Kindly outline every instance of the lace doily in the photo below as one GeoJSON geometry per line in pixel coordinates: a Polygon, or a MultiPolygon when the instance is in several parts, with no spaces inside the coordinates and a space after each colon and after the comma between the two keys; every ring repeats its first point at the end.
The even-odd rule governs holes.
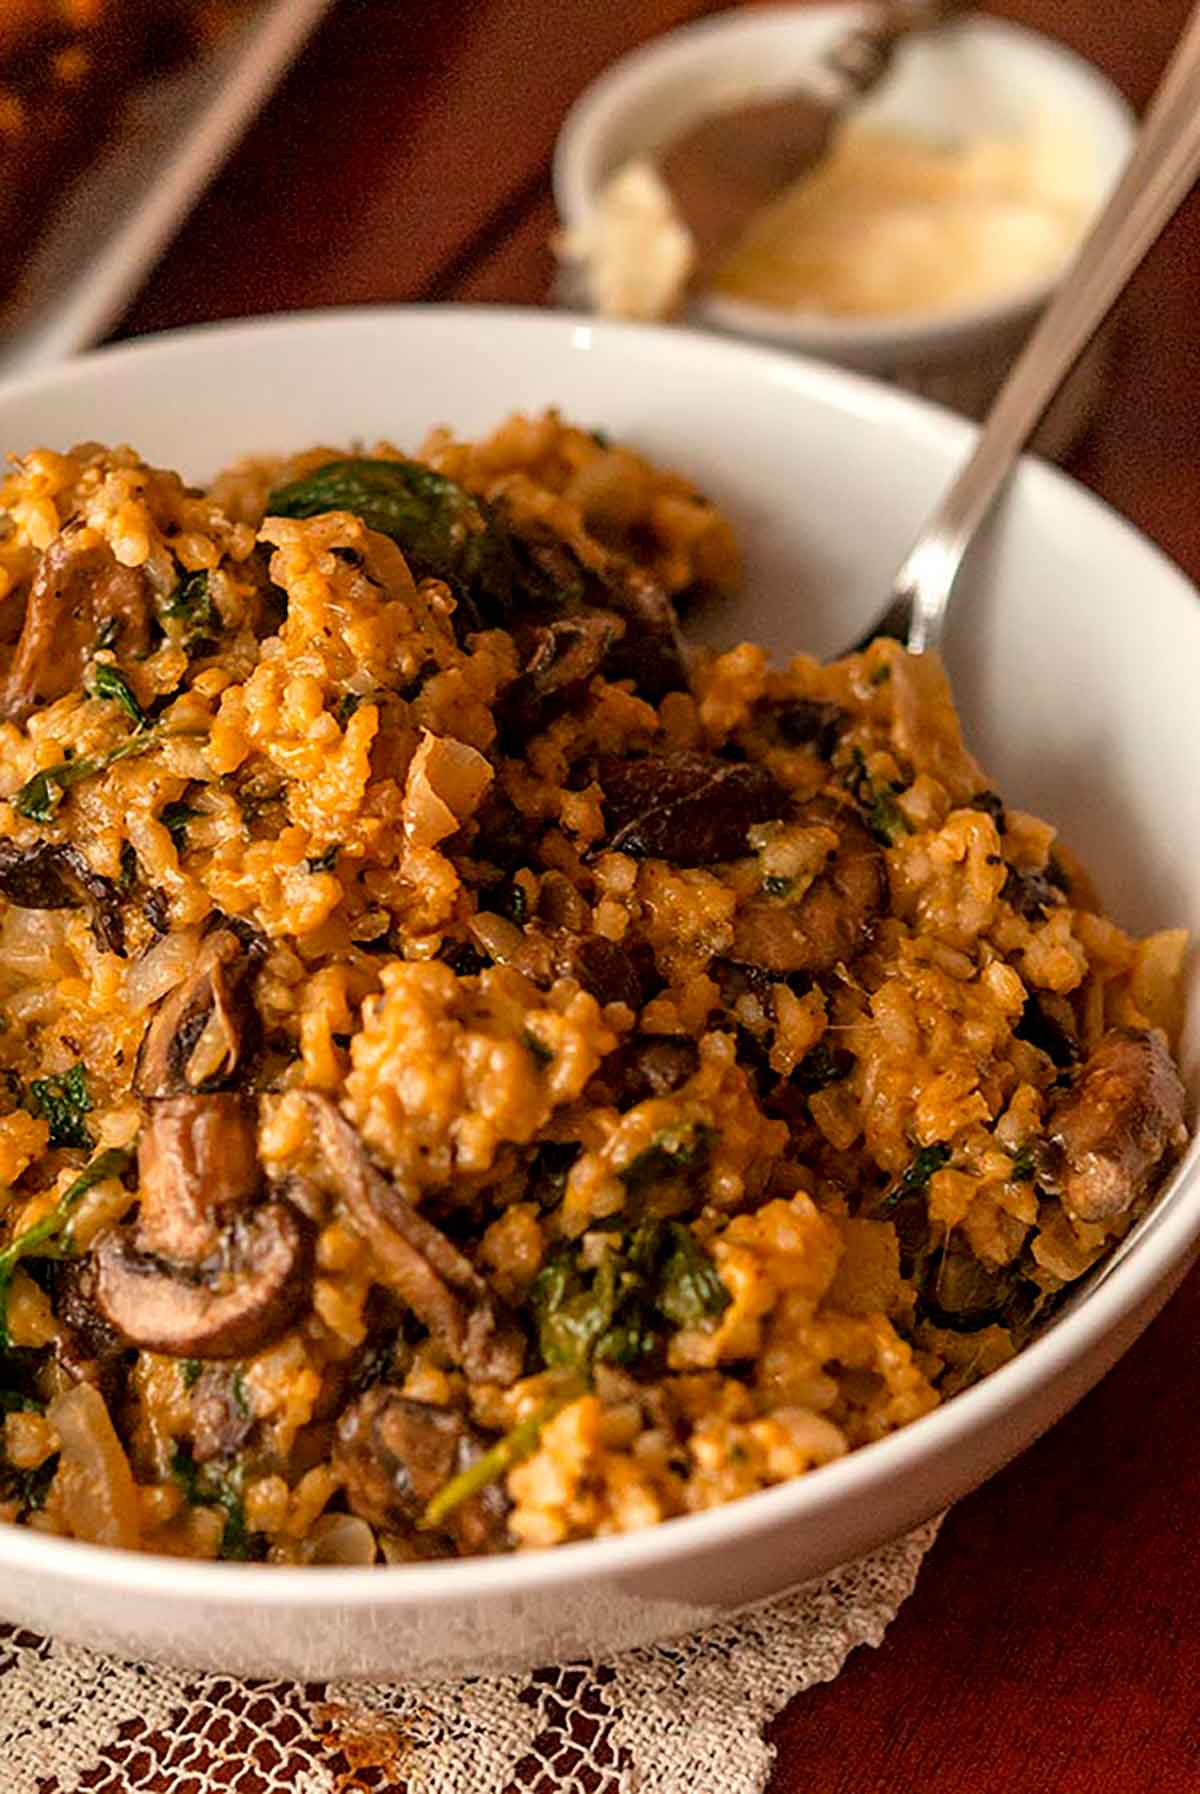
{"type": "Polygon", "coordinates": [[[605,1666],[570,1666],[518,1676],[408,1688],[351,1684],[250,1683],[117,1661],[0,1626],[0,1761],[4,1794],[262,1794],[565,1794],[686,1794],[720,1785],[725,1794],[755,1794],[766,1786],[773,1754],[762,1728],[796,1693],[836,1676],[855,1645],[879,1645],[937,1531],[935,1521],[810,1588],[670,1645],[634,1651],[605,1666]]]}

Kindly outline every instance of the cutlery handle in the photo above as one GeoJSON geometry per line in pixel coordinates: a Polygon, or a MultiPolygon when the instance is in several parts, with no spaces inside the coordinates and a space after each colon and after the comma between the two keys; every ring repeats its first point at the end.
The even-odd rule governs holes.
{"type": "Polygon", "coordinates": [[[938,646],[951,588],[968,545],[1045,411],[1148,251],[1200,175],[1200,3],[1190,17],[1145,118],[1133,153],[1117,186],[1014,365],[988,415],[973,453],[925,525],[897,576],[887,624],[888,632],[903,634],[904,611],[908,612],[907,643],[914,653],[938,646]]]}
{"type": "Polygon", "coordinates": [[[939,26],[961,9],[964,0],[884,0],[871,19],[851,30],[831,47],[824,59],[826,68],[841,87],[843,101],[864,95],[878,84],[890,68],[897,45],[907,37],[939,26]]]}

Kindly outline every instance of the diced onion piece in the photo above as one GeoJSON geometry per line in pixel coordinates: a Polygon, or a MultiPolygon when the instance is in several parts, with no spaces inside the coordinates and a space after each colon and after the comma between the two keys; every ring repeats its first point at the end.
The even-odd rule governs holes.
{"type": "Polygon", "coordinates": [[[1173,1048],[1177,1044],[1182,1025],[1185,995],[1184,976],[1189,944],[1187,930],[1164,930],[1149,936],[1136,945],[1132,977],[1132,993],[1135,1004],[1151,1025],[1162,1029],[1173,1048]]]}
{"type": "Polygon", "coordinates": [[[164,936],[129,966],[125,976],[125,995],[127,1004],[133,1013],[140,1013],[156,1003],[184,980],[194,963],[200,938],[199,930],[193,928],[174,931],[164,936]]]}
{"type": "Polygon", "coordinates": [[[70,918],[66,912],[25,909],[12,906],[0,921],[0,962],[11,976],[17,979],[43,979],[53,970],[52,955],[64,946],[70,918]]]}
{"type": "Polygon", "coordinates": [[[514,968],[536,982],[545,981],[552,971],[550,945],[543,939],[527,934],[510,919],[490,911],[481,911],[470,919],[468,928],[475,942],[495,964],[514,968]]]}
{"type": "Polygon", "coordinates": [[[312,1564],[341,1565],[371,1565],[376,1561],[377,1549],[374,1533],[366,1521],[356,1515],[326,1514],[315,1522],[299,1551],[302,1561],[312,1564]]]}
{"type": "Polygon", "coordinates": [[[47,1408],[47,1418],[60,1440],[60,1463],[54,1486],[62,1517],[72,1536],[97,1544],[135,1549],[140,1541],[140,1503],[129,1463],[115,1431],[104,1400],[96,1388],[81,1382],[55,1399],[47,1408]]]}
{"type": "Polygon", "coordinates": [[[409,766],[404,799],[405,834],[412,847],[430,848],[454,833],[478,806],[494,774],[486,758],[469,745],[425,732],[409,766]]]}

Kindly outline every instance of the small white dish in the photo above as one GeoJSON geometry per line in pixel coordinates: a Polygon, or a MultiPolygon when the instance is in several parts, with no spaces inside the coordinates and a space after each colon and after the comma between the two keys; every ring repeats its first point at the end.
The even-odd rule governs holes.
{"type": "MultiPolygon", "coordinates": [[[[488,430],[512,410],[560,409],[691,473],[730,512],[748,552],[744,595],[707,618],[706,634],[719,643],[758,638],[776,651],[834,652],[864,628],[926,509],[970,444],[966,423],[854,375],[713,336],[487,308],[399,308],[219,326],[107,350],[25,378],[0,392],[0,447],[16,451],[104,436],[199,481],[242,454],[388,437],[409,448],[442,421],[467,435],[488,430]]],[[[108,1550],[0,1524],[0,1618],[123,1656],[261,1677],[419,1679],[598,1657],[693,1629],[813,1578],[901,1533],[975,1487],[1052,1423],[1111,1367],[1180,1282],[1200,1243],[1200,1146],[1195,1141],[1168,1189],[1089,1290],[1016,1360],[912,1426],[790,1484],[647,1531],[522,1555],[386,1568],[284,1568],[175,1560],[108,1550]]],[[[993,527],[977,546],[953,615],[947,657],[972,744],[1007,799],[1055,820],[1096,872],[1107,903],[1129,927],[1200,926],[1200,779],[1196,779],[1195,670],[1200,664],[1200,605],[1189,581],[1128,524],[1053,469],[1032,460],[1020,465],[993,527]]],[[[1194,959],[1183,1061],[1193,1125],[1200,1093],[1200,981],[1194,959]]]]}
{"type": "MultiPolygon", "coordinates": [[[[617,61],[578,98],[563,123],[554,155],[554,189],[559,213],[568,231],[584,224],[606,179],[631,158],[653,151],[721,101],[787,90],[862,14],[855,4],[741,8],[670,32],[617,61]]],[[[914,38],[905,46],[885,84],[855,112],[857,118],[921,137],[1018,137],[1037,123],[1051,121],[1078,142],[1095,211],[1104,203],[1128,157],[1134,133],[1134,118],[1124,99],[1099,71],[1062,46],[1030,30],[989,17],[971,15],[940,32],[914,38]]],[[[813,355],[884,379],[981,417],[1056,282],[1042,280],[997,301],[939,315],[881,318],[826,317],[795,314],[713,293],[696,301],[692,322],[813,355]]],[[[1094,357],[1069,406],[1060,410],[1055,448],[1077,430],[1095,395],[1101,357],[1094,357]]]]}

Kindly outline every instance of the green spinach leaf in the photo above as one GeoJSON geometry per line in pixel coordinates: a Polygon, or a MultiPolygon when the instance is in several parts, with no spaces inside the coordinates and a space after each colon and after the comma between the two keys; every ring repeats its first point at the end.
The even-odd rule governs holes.
{"type": "Polygon", "coordinates": [[[174,844],[177,854],[181,854],[186,848],[188,824],[200,816],[201,812],[195,808],[183,802],[173,802],[165,805],[159,815],[159,820],[168,831],[174,844]]]}
{"type": "Polygon", "coordinates": [[[335,511],[348,511],[398,544],[415,578],[435,577],[448,584],[467,613],[467,625],[474,630],[502,623],[512,611],[513,565],[507,535],[487,507],[457,483],[418,462],[358,457],[335,460],[270,494],[267,514],[303,519],[335,511]]]}
{"type": "Polygon", "coordinates": [[[145,752],[157,739],[154,729],[144,729],[113,750],[102,754],[63,760],[34,774],[10,799],[17,813],[31,820],[45,823],[53,820],[64,798],[73,787],[122,760],[145,752]]]}
{"type": "Polygon", "coordinates": [[[243,1501],[243,1473],[239,1464],[221,1473],[211,1464],[197,1465],[190,1447],[183,1443],[176,1449],[171,1465],[171,1473],[182,1488],[188,1505],[217,1507],[224,1511],[225,1522],[219,1554],[222,1559],[237,1561],[259,1559],[265,1555],[266,1540],[264,1535],[251,1532],[247,1525],[243,1501]]]}
{"type": "Polygon", "coordinates": [[[190,652],[200,641],[211,639],[220,632],[220,619],[212,598],[209,572],[204,568],[183,575],[172,593],[162,607],[162,616],[182,625],[184,647],[190,652]]]}
{"type": "Polygon", "coordinates": [[[148,726],[148,719],[125,678],[115,666],[105,662],[96,662],[92,670],[92,682],[95,695],[99,698],[117,703],[127,714],[138,730],[148,726]]]}
{"type": "Polygon", "coordinates": [[[699,1170],[707,1163],[715,1136],[713,1128],[703,1122],[685,1121],[665,1128],[619,1172],[621,1180],[631,1192],[641,1192],[664,1180],[688,1175],[699,1170]]]}
{"type": "Polygon", "coordinates": [[[78,1062],[62,1077],[50,1077],[31,1081],[26,1106],[30,1114],[47,1119],[50,1127],[49,1144],[52,1148],[90,1148],[93,1143],[84,1119],[93,1106],[87,1087],[86,1069],[82,1062],[78,1062]]]}
{"type": "Polygon", "coordinates": [[[67,1188],[55,1206],[0,1252],[0,1351],[8,1346],[7,1315],[7,1296],[13,1273],[20,1261],[27,1256],[55,1256],[54,1244],[66,1228],[77,1205],[87,1192],[107,1177],[122,1177],[133,1160],[133,1152],[120,1148],[108,1148],[96,1155],[67,1188]],[[47,1245],[51,1248],[48,1254],[39,1250],[47,1245]]]}
{"type": "Polygon", "coordinates": [[[450,1479],[429,1501],[421,1520],[422,1527],[435,1528],[441,1525],[457,1507],[506,1474],[509,1469],[530,1455],[536,1448],[544,1429],[555,1416],[585,1391],[583,1382],[574,1382],[557,1393],[531,1415],[500,1438],[497,1443],[465,1469],[450,1479]]]}
{"type": "Polygon", "coordinates": [[[700,1245],[689,1226],[672,1221],[667,1227],[668,1248],[659,1275],[656,1303],[660,1312],[677,1327],[692,1326],[721,1314],[732,1300],[711,1259],[700,1245]]]}

